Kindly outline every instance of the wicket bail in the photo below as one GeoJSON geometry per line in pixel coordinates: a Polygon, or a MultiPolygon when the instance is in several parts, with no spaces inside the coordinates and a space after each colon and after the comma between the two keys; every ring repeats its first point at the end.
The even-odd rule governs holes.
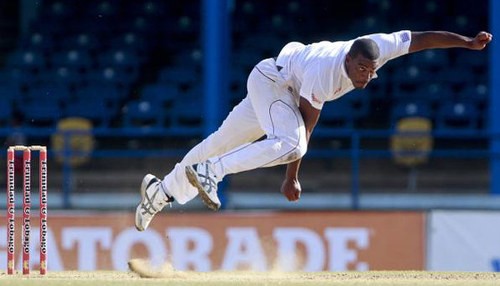
{"type": "Polygon", "coordinates": [[[30,274],[30,269],[29,265],[30,259],[30,238],[31,226],[30,222],[31,206],[31,151],[39,151],[39,200],[40,208],[39,212],[40,228],[40,274],[46,274],[47,268],[47,184],[47,147],[38,145],[28,146],[15,145],[17,146],[10,146],[7,150],[7,274],[14,274],[15,270],[15,174],[15,151],[23,151],[23,193],[22,246],[23,274],[30,274]]]}

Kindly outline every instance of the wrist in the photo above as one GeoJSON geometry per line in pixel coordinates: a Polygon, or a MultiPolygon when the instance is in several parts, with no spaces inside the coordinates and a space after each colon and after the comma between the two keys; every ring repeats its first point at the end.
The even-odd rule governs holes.
{"type": "Polygon", "coordinates": [[[466,41],[465,47],[469,49],[473,49],[474,48],[474,44],[475,40],[474,38],[467,38],[466,41]]]}

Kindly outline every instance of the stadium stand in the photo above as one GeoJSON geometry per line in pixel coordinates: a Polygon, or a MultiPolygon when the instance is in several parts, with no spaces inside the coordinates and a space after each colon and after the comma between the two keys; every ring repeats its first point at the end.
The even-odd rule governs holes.
{"type": "MultiPolygon", "coordinates": [[[[71,93],[62,92],[60,96],[76,97],[79,89],[105,85],[116,86],[120,94],[114,103],[106,103],[101,106],[112,106],[111,114],[115,114],[118,106],[122,107],[144,95],[153,102],[159,101],[150,97],[147,85],[177,85],[175,96],[190,89],[201,80],[201,65],[202,53],[198,47],[201,39],[199,1],[194,0],[175,5],[168,1],[155,0],[139,2],[112,0],[95,0],[76,3],[68,0],[45,0],[40,8],[38,17],[31,25],[28,33],[21,35],[16,49],[8,55],[4,69],[0,74],[0,81],[8,81],[17,85],[23,93],[36,82],[66,85],[71,93]],[[150,56],[164,54],[159,59],[150,56]]],[[[245,95],[246,76],[255,63],[262,58],[276,55],[283,44],[291,40],[310,41],[322,39],[347,39],[367,33],[388,31],[406,28],[413,29],[439,27],[457,30],[474,31],[483,24],[470,9],[464,9],[462,1],[437,5],[435,1],[430,0],[416,7],[415,2],[403,3],[395,1],[356,1],[345,5],[345,9],[357,9],[362,12],[357,19],[352,19],[339,11],[328,1],[319,1],[318,8],[302,0],[289,1],[285,6],[278,3],[264,3],[257,1],[244,0],[235,2],[232,6],[232,46],[229,100],[232,107],[245,95]],[[446,14],[448,6],[458,14],[451,23],[442,20],[440,15],[446,14]],[[333,20],[343,22],[347,25],[331,25],[333,20]],[[408,17],[386,17],[400,13],[408,17]],[[319,30],[317,25],[324,25],[329,29],[319,30]],[[418,15],[427,19],[424,23],[418,20],[418,15]],[[314,18],[317,23],[312,23],[310,18],[314,18]],[[415,14],[410,17],[408,11],[415,14]]],[[[353,95],[351,100],[357,101],[357,107],[342,115],[350,129],[363,127],[362,121],[372,116],[371,105],[388,110],[387,115],[409,98],[417,97],[430,102],[434,111],[441,109],[441,102],[467,97],[474,92],[474,86],[485,85],[486,57],[484,53],[478,54],[472,53],[456,55],[453,51],[434,50],[412,55],[402,62],[401,66],[390,66],[387,72],[381,70],[380,78],[360,96],[353,95]]],[[[168,113],[174,104],[166,104],[172,97],[165,93],[166,99],[162,101],[163,112],[168,113]]],[[[383,128],[395,124],[388,116],[375,125],[383,128]]],[[[479,96],[474,105],[478,108],[485,108],[486,96],[479,96]]],[[[122,113],[123,119],[131,114],[122,113]]],[[[109,99],[114,96],[104,96],[109,99]]]]}

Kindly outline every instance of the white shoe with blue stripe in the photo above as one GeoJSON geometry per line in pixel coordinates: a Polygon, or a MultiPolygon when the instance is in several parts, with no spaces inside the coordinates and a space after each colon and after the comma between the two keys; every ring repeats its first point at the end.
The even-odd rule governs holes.
{"type": "Polygon", "coordinates": [[[151,174],[147,174],[144,178],[142,182],[140,190],[141,194],[141,201],[136,209],[135,218],[135,226],[138,231],[143,231],[147,229],[151,221],[158,212],[162,210],[165,205],[169,204],[174,201],[174,197],[170,197],[163,191],[163,187],[161,186],[161,182],[158,178],[151,174]]]}
{"type": "Polygon", "coordinates": [[[217,194],[217,185],[219,181],[215,175],[212,169],[212,164],[208,161],[205,162],[186,167],[185,169],[187,177],[189,181],[193,186],[197,188],[201,198],[205,205],[216,212],[220,208],[221,204],[217,194]]]}

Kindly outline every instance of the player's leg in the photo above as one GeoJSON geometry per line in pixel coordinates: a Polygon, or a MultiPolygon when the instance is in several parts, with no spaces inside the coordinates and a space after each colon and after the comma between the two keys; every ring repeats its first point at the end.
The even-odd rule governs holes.
{"type": "Polygon", "coordinates": [[[187,165],[201,162],[212,156],[223,153],[238,146],[256,140],[261,137],[264,133],[260,126],[253,110],[253,106],[248,98],[245,98],[232,110],[224,121],[219,129],[189,151],[182,161],[176,165],[172,171],[164,177],[162,181],[150,174],[146,175],[143,180],[141,187],[141,195],[142,199],[136,210],[136,218],[135,220],[136,228],[141,231],[146,229],[156,213],[160,211],[164,206],[174,200],[181,204],[184,204],[192,199],[198,194],[198,190],[189,183],[186,176],[185,169],[187,165]]]}
{"type": "Polygon", "coordinates": [[[284,80],[277,70],[274,60],[269,59],[259,63],[249,76],[248,86],[249,96],[261,128],[265,131],[267,138],[229,151],[222,155],[215,156],[200,164],[186,167],[186,171],[190,183],[197,187],[204,202],[212,209],[217,209],[219,205],[217,195],[217,184],[226,174],[237,173],[263,167],[268,167],[291,162],[301,157],[306,152],[307,146],[304,123],[293,97],[284,85],[284,80]]]}
{"type": "Polygon", "coordinates": [[[277,69],[274,60],[269,59],[262,62],[255,68],[250,77],[248,86],[250,98],[260,125],[267,135],[266,139],[250,144],[245,149],[233,150],[216,158],[215,170],[219,175],[225,175],[263,167],[267,167],[289,163],[301,157],[306,152],[307,144],[305,128],[301,114],[291,92],[283,85],[284,81],[277,69]]]}
{"type": "Polygon", "coordinates": [[[191,185],[186,178],[185,167],[189,165],[196,164],[204,161],[211,157],[223,154],[235,148],[241,148],[263,136],[264,132],[261,128],[257,119],[251,103],[247,96],[232,110],[217,131],[210,135],[204,140],[191,149],[185,156],[181,162],[176,164],[173,170],[165,176],[162,183],[164,188],[182,205],[193,198],[198,194],[198,190],[191,185]]]}
{"type": "Polygon", "coordinates": [[[186,154],[181,162],[185,165],[190,165],[202,162],[214,156],[223,154],[235,148],[254,141],[266,134],[260,126],[249,97],[245,97],[228,115],[219,128],[200,143],[195,146],[186,154]]]}

